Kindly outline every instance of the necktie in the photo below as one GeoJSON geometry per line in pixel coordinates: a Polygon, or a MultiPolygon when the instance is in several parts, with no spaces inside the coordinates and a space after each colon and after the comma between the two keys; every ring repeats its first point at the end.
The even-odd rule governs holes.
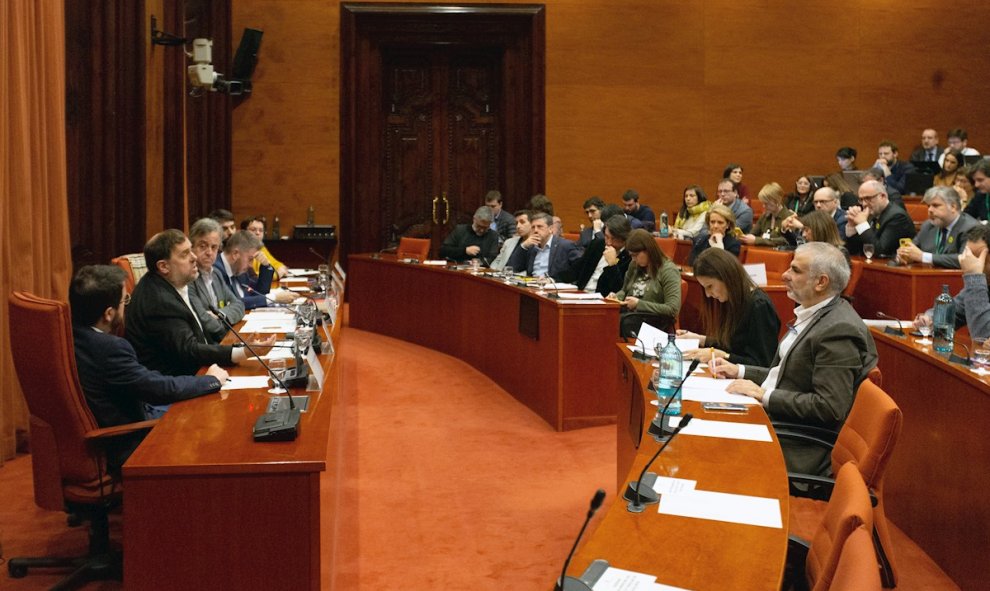
{"type": "Polygon", "coordinates": [[[932,162],[930,161],[934,161],[934,153],[931,151],[930,150],[927,154],[927,161],[932,162]]]}
{"type": "Polygon", "coordinates": [[[943,228],[939,230],[938,239],[939,237],[938,243],[936,246],[936,254],[942,254],[945,248],[947,237],[948,232],[947,228],[943,228]]]}

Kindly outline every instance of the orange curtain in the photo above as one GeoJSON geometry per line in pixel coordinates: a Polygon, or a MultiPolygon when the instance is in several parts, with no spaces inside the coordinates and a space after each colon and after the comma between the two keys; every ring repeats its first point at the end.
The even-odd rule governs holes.
{"type": "Polygon", "coordinates": [[[11,338],[44,338],[44,335],[10,335],[7,308],[7,294],[13,290],[26,290],[47,297],[65,299],[72,268],[66,193],[65,72],[64,0],[1,0],[0,5],[0,292],[3,296],[0,306],[0,463],[13,456],[18,445],[27,439],[27,412],[14,370],[9,344],[11,338]]]}

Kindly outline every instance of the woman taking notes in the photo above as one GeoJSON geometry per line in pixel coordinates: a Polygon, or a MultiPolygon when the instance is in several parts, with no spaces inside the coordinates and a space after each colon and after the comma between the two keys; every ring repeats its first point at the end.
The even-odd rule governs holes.
{"type": "Polygon", "coordinates": [[[622,290],[608,297],[621,303],[624,308],[623,313],[637,312],[670,317],[675,320],[681,308],[680,272],[678,267],[665,256],[650,233],[641,229],[636,229],[630,233],[625,245],[631,259],[622,290]]]}
{"type": "Polygon", "coordinates": [[[699,349],[684,352],[684,359],[699,359],[708,363],[713,356],[726,359],[733,363],[770,367],[777,348],[780,320],[768,295],[754,284],[739,261],[729,253],[720,249],[709,249],[698,256],[694,266],[694,274],[706,295],[701,310],[702,327],[705,333],[701,335],[685,331],[678,331],[678,337],[699,339],[699,349]]]}

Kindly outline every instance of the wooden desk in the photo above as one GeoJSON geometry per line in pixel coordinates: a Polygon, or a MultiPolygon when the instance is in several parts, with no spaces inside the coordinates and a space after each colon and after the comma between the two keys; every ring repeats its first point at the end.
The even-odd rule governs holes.
{"type": "Polygon", "coordinates": [[[864,319],[877,319],[877,312],[882,312],[900,319],[912,319],[918,314],[932,307],[935,297],[941,293],[942,284],[948,284],[953,295],[962,289],[962,272],[958,270],[935,268],[929,265],[917,265],[889,267],[886,259],[875,259],[868,265],[862,257],[854,257],[864,261],[863,272],[854,292],[854,307],[864,319]]]}
{"type": "MultiPolygon", "coordinates": [[[[333,532],[333,513],[320,507],[320,472],[333,469],[329,435],[343,432],[332,425],[340,387],[340,368],[333,355],[322,355],[321,362],[327,377],[322,392],[310,392],[310,410],[301,418],[299,438],[294,442],[254,443],[251,428],[266,408],[270,395],[264,390],[233,390],[174,404],[124,466],[124,580],[127,590],[253,589],[321,589],[321,538],[333,532]]],[[[257,375],[265,370],[251,365],[233,368],[233,375],[257,375]]],[[[339,343],[340,317],[339,312],[333,339],[339,343]]]]}
{"type": "Polygon", "coordinates": [[[614,354],[614,345],[618,338],[619,308],[617,304],[578,305],[566,304],[535,294],[535,290],[509,286],[498,280],[440,267],[403,263],[383,254],[379,260],[367,255],[352,255],[349,259],[348,284],[349,326],[413,342],[455,356],[481,371],[559,431],[610,423],[616,418],[612,376],[602,368],[614,354]]]}
{"type": "Polygon", "coordinates": [[[990,485],[990,439],[986,435],[990,420],[990,381],[915,344],[915,339],[890,336],[877,329],[871,329],[877,346],[884,388],[903,411],[903,428],[885,477],[885,514],[924,550],[963,589],[985,588],[990,576],[990,562],[986,557],[990,544],[990,507],[985,498],[990,485]]]}
{"type": "MultiPolygon", "coordinates": [[[[573,576],[580,575],[594,559],[606,559],[611,566],[658,575],[658,582],[694,590],[774,590],[780,587],[786,555],[789,502],[786,471],[779,443],[755,442],[679,435],[663,453],[654,466],[653,472],[663,475],[697,480],[699,489],[780,499],[783,528],[775,529],[658,514],[655,504],[639,514],[628,513],[625,500],[617,498],[571,562],[569,573],[573,576]]],[[[619,345],[615,380],[618,391],[617,444],[617,492],[620,496],[628,481],[635,480],[658,446],[646,431],[657,409],[649,403],[656,396],[646,388],[653,368],[649,364],[634,360],[626,347],[619,345]]],[[[704,413],[697,402],[684,401],[684,410],[700,418],[766,424],[769,428],[769,420],[761,407],[755,406],[745,415],[704,413]]]]}

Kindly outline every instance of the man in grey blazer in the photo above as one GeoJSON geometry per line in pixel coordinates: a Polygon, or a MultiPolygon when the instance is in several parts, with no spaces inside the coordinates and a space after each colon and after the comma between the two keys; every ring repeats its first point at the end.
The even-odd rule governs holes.
{"type": "MultiPolygon", "coordinates": [[[[717,359],[715,373],[721,377],[737,378],[728,387],[728,391],[753,397],[761,402],[771,419],[837,430],[842,426],[852,406],[857,388],[877,362],[876,347],[867,327],[849,303],[839,296],[849,280],[850,270],[841,251],[828,243],[813,242],[798,246],[789,270],[782,275],[789,297],[799,304],[770,368],[738,365],[717,359]]],[[[830,458],[827,450],[782,439],[781,443],[788,471],[826,475],[830,473],[830,458]]]]}
{"type": "Polygon", "coordinates": [[[229,323],[235,324],[241,321],[245,314],[244,304],[225,282],[219,270],[215,266],[221,243],[222,228],[219,223],[209,217],[198,220],[190,227],[189,238],[192,244],[193,253],[196,257],[199,275],[189,286],[189,296],[207,338],[213,343],[219,343],[227,333],[227,327],[211,310],[221,310],[229,323]]]}
{"type": "Polygon", "coordinates": [[[903,263],[926,263],[939,267],[959,269],[960,265],[958,256],[965,248],[967,231],[980,223],[975,218],[961,211],[961,204],[958,192],[953,187],[940,186],[929,188],[926,192],[923,200],[928,206],[929,220],[926,220],[910,246],[901,246],[897,252],[897,260],[903,263]]]}

